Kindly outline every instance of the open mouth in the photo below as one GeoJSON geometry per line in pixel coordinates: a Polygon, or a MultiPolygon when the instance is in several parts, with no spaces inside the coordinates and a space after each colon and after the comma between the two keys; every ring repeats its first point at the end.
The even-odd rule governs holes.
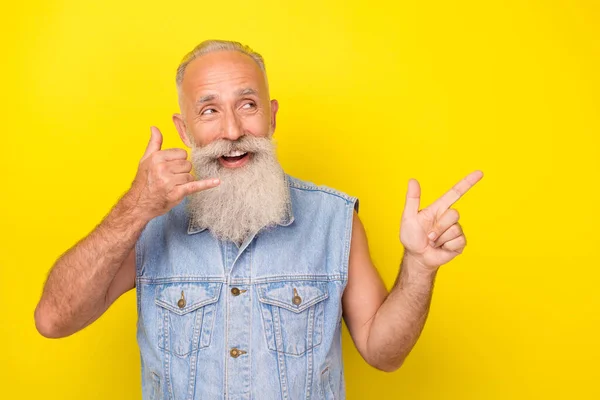
{"type": "Polygon", "coordinates": [[[239,151],[237,150],[229,153],[229,154],[221,156],[219,160],[223,166],[230,168],[235,168],[243,166],[247,162],[250,157],[251,153],[239,151]]]}

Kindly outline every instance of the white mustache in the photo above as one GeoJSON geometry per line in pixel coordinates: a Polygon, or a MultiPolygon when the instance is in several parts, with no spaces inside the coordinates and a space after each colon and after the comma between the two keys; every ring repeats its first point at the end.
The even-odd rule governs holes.
{"type": "Polygon", "coordinates": [[[221,157],[234,151],[238,151],[258,154],[256,155],[264,154],[268,151],[271,145],[271,139],[268,137],[258,137],[250,135],[244,135],[234,141],[226,139],[218,139],[203,147],[195,147],[195,154],[198,161],[203,160],[208,161],[209,159],[216,160],[221,157]]]}

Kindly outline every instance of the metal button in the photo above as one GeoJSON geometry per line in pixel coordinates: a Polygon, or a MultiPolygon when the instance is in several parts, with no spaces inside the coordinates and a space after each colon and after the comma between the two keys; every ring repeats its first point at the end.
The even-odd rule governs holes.
{"type": "Polygon", "coordinates": [[[293,304],[296,305],[300,305],[302,301],[302,298],[299,296],[297,291],[295,287],[293,290],[294,292],[294,296],[292,300],[293,304]]]}
{"type": "Polygon", "coordinates": [[[236,358],[243,354],[246,354],[247,352],[236,348],[232,348],[230,351],[230,356],[234,358],[236,358]]]}
{"type": "Polygon", "coordinates": [[[185,297],[184,298],[184,293],[182,290],[181,295],[181,299],[178,300],[177,304],[179,308],[184,308],[186,304],[185,297]]]}
{"type": "Polygon", "coordinates": [[[237,296],[241,293],[239,288],[235,287],[231,289],[231,291],[232,295],[237,296]]]}

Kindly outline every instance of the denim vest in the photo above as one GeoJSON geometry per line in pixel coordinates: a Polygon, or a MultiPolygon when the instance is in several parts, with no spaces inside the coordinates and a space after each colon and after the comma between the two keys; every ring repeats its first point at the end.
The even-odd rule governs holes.
{"type": "Polygon", "coordinates": [[[295,399],[345,399],[341,341],[342,313],[341,299],[347,280],[353,209],[358,210],[358,199],[333,189],[297,179],[285,174],[290,199],[285,216],[280,223],[248,237],[239,247],[233,242],[216,240],[209,230],[196,225],[185,210],[186,199],[167,213],[151,220],[145,227],[136,244],[137,340],[141,354],[142,396],[144,400],[252,399],[256,400],[295,399]]]}

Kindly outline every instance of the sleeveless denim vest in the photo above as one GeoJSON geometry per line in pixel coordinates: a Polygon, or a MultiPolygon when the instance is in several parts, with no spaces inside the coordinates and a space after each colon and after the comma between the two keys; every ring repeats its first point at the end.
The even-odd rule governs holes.
{"type": "Polygon", "coordinates": [[[345,391],[341,343],[342,313],[341,298],[347,282],[349,253],[354,209],[358,210],[358,199],[330,188],[284,175],[291,198],[285,216],[280,223],[251,235],[239,247],[233,242],[216,240],[209,230],[195,225],[185,209],[187,198],[167,213],[151,220],[145,227],[136,244],[137,341],[140,349],[143,400],[251,399],[256,400],[295,399],[345,399],[345,391]]]}

